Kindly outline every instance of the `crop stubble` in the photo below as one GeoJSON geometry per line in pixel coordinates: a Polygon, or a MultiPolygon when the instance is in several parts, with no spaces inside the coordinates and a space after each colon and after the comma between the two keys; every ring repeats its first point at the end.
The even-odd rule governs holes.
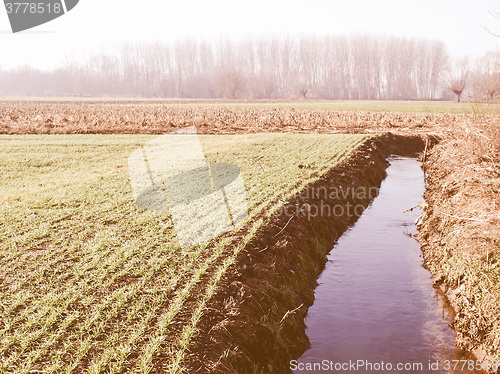
{"type": "Polygon", "coordinates": [[[496,115],[409,113],[307,110],[235,108],[215,107],[187,107],[167,105],[124,105],[102,102],[49,102],[5,101],[0,104],[0,134],[89,134],[93,133],[112,134],[162,134],[181,128],[194,125],[199,133],[211,134],[258,133],[264,132],[325,133],[361,133],[391,131],[411,134],[432,131],[439,131],[455,124],[472,122],[493,123],[498,119],[496,115]]]}

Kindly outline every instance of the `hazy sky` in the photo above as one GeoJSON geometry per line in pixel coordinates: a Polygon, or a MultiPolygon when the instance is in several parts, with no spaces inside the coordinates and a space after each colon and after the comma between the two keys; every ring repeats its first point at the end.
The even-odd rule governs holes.
{"type": "Polygon", "coordinates": [[[12,34],[5,9],[0,4],[0,67],[7,68],[22,64],[45,68],[51,68],[61,64],[66,55],[86,55],[93,51],[107,50],[123,41],[172,41],[188,36],[206,39],[216,39],[220,37],[241,38],[265,35],[285,35],[289,36],[312,35],[330,35],[362,33],[430,38],[444,41],[452,55],[481,55],[489,50],[500,48],[500,38],[495,38],[480,26],[485,25],[500,35],[500,20],[493,18],[488,12],[493,9],[500,10],[499,0],[256,0],[249,1],[227,0],[186,0],[180,1],[156,0],[80,0],[79,4],[66,15],[36,28],[16,34],[12,34]]]}

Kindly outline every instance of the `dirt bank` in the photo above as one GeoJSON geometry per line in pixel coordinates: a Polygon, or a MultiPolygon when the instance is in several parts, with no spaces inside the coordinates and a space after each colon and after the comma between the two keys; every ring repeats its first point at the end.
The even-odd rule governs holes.
{"type": "MultiPolygon", "coordinates": [[[[298,214],[275,214],[244,250],[229,273],[202,319],[199,335],[190,351],[189,372],[209,373],[290,373],[289,361],[298,357],[307,349],[309,344],[305,331],[304,319],[308,308],[313,302],[316,280],[326,264],[326,256],[342,233],[357,220],[357,214],[349,214],[349,209],[341,209],[345,214],[318,214],[308,220],[306,213],[321,205],[331,207],[332,211],[341,204],[343,208],[360,206],[367,207],[374,194],[350,193],[340,200],[331,195],[316,196],[312,193],[303,193],[286,203],[290,211],[298,214]],[[302,209],[297,213],[297,205],[302,209]]],[[[328,172],[323,178],[308,187],[306,191],[373,191],[373,187],[378,187],[384,178],[387,165],[386,157],[391,153],[410,154],[423,150],[424,143],[420,137],[407,138],[391,135],[386,135],[368,141],[348,159],[328,172]]]]}
{"type": "MultiPolygon", "coordinates": [[[[423,245],[425,265],[432,273],[436,286],[441,288],[448,297],[457,314],[451,326],[457,331],[459,345],[473,352],[479,360],[500,360],[500,142],[499,125],[487,125],[480,123],[472,123],[467,125],[458,125],[446,132],[441,142],[432,149],[425,164],[428,175],[428,187],[424,196],[427,204],[419,228],[419,239],[423,245]]],[[[484,367],[491,372],[500,372],[490,368],[484,367]]]]}

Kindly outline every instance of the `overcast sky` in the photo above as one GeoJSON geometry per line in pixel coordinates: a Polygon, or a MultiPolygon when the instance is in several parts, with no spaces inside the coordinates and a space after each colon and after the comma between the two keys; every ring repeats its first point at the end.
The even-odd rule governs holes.
{"type": "Polygon", "coordinates": [[[280,36],[331,35],[366,33],[374,35],[388,35],[418,37],[443,40],[452,55],[483,55],[486,51],[500,48],[500,38],[496,38],[483,29],[482,24],[500,35],[500,22],[488,13],[493,9],[500,10],[499,0],[264,0],[181,0],[174,1],[162,0],[80,0],[79,4],[66,15],[36,28],[16,34],[12,34],[5,9],[0,6],[0,67],[7,68],[24,64],[47,69],[60,65],[66,56],[75,55],[84,56],[93,51],[107,50],[123,41],[173,41],[188,36],[205,39],[216,39],[222,36],[236,39],[266,35],[280,36]]]}

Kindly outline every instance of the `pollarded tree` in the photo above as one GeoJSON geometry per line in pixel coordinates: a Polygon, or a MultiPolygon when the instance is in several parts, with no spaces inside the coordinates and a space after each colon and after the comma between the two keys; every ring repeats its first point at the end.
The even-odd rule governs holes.
{"type": "Polygon", "coordinates": [[[484,77],[482,84],[488,100],[494,100],[495,96],[499,93],[500,93],[500,73],[492,73],[484,77]]]}
{"type": "Polygon", "coordinates": [[[445,86],[446,90],[457,95],[457,102],[461,102],[461,96],[466,87],[467,83],[467,79],[469,74],[469,63],[467,57],[462,59],[458,60],[451,63],[445,75],[445,86]]]}
{"type": "Polygon", "coordinates": [[[246,86],[246,81],[242,72],[235,68],[227,67],[223,67],[218,70],[218,74],[216,80],[217,85],[219,89],[220,94],[225,98],[230,99],[236,99],[238,94],[243,92],[246,86]]]}
{"type": "Polygon", "coordinates": [[[487,100],[493,100],[500,92],[500,51],[490,51],[478,60],[476,69],[477,77],[477,81],[476,85],[478,90],[482,97],[486,96],[487,100]]]}

